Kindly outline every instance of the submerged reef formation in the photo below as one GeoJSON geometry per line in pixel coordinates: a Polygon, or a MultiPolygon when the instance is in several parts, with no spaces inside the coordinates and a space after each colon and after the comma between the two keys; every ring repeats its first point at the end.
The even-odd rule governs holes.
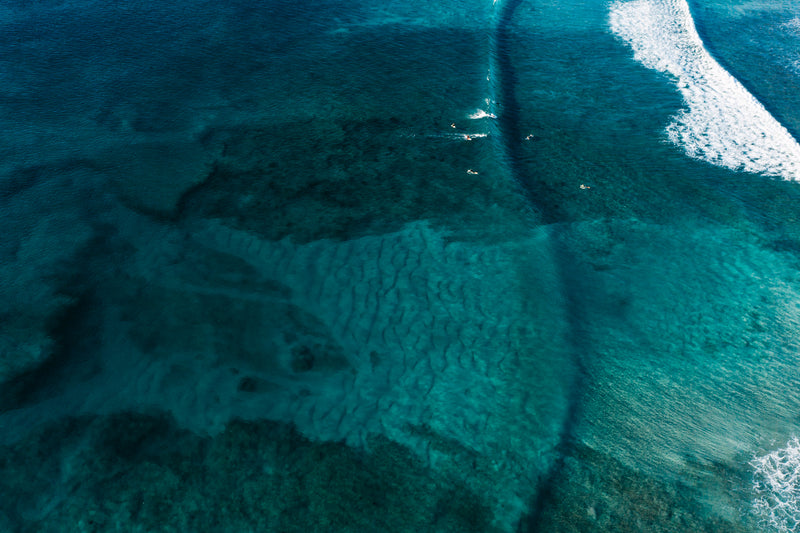
{"type": "Polygon", "coordinates": [[[796,154],[779,128],[747,104],[725,118],[709,117],[706,106],[741,95],[707,61],[681,2],[636,0],[611,7],[579,1],[354,2],[273,0],[260,5],[237,1],[121,7],[115,4],[39,2],[6,8],[0,39],[21,58],[6,65],[13,83],[0,78],[3,102],[22,111],[6,114],[0,192],[4,229],[0,252],[0,530],[26,533],[80,531],[624,532],[744,532],[766,527],[789,530],[796,515],[781,493],[796,490],[796,441],[774,453],[772,442],[785,442],[800,406],[796,380],[800,241],[795,184],[752,174],[788,177],[797,163],[771,160],[796,154]],[[671,116],[682,146],[662,142],[671,116]],[[744,131],[748,138],[721,138],[720,130],[744,131]],[[641,44],[655,24],[661,41],[641,44]],[[683,151],[702,136],[704,151],[683,151]]]}

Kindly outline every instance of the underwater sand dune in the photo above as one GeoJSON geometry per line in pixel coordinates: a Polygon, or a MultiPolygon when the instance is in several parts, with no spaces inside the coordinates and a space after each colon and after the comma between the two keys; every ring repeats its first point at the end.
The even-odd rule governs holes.
{"type": "Polygon", "coordinates": [[[122,275],[131,291],[107,289],[99,327],[93,375],[80,377],[44,402],[0,416],[0,425],[43,422],[68,414],[108,414],[121,411],[167,411],[180,426],[204,435],[217,435],[233,419],[289,422],[310,440],[343,442],[367,450],[373,437],[380,435],[409,447],[427,464],[442,471],[460,472],[466,483],[487,482],[499,488],[492,497],[497,525],[506,530],[519,519],[541,473],[549,468],[566,411],[564,400],[573,370],[564,355],[564,321],[558,308],[559,288],[552,261],[548,260],[549,238],[546,227],[518,240],[494,244],[454,242],[425,222],[413,223],[396,232],[342,241],[323,239],[300,245],[288,239],[272,241],[213,222],[198,222],[190,233],[164,228],[160,239],[141,238],[122,275]],[[492,464],[477,474],[460,463],[471,460],[492,464]]]}

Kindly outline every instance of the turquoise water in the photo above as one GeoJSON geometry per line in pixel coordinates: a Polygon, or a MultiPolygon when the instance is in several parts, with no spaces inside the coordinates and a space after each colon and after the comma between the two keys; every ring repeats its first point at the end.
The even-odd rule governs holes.
{"type": "Polygon", "coordinates": [[[0,358],[0,531],[44,531],[796,531],[800,515],[798,341],[798,130],[800,12],[793,2],[641,0],[615,2],[499,0],[458,2],[302,3],[279,0],[263,4],[39,2],[8,5],[0,11],[6,53],[0,65],[2,208],[0,358]]]}

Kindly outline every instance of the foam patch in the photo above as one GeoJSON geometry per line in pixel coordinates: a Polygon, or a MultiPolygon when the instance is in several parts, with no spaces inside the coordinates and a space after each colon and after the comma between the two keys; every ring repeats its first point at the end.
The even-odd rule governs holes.
{"type": "Polygon", "coordinates": [[[754,509],[764,525],[770,529],[782,533],[788,533],[800,530],[800,440],[796,437],[791,437],[785,448],[777,450],[765,455],[756,457],[750,463],[754,470],[754,490],[755,494],[754,509]]]}

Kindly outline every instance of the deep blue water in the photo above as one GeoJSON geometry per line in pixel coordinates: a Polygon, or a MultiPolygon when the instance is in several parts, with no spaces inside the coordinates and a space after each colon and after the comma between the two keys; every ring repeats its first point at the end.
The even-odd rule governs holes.
{"type": "Polygon", "coordinates": [[[799,158],[800,10],[793,2],[512,0],[451,2],[160,2],[111,4],[87,1],[16,2],[1,8],[0,106],[0,204],[4,236],[0,241],[0,531],[581,531],[795,531],[800,518],[799,363],[800,279],[799,158]]]}

